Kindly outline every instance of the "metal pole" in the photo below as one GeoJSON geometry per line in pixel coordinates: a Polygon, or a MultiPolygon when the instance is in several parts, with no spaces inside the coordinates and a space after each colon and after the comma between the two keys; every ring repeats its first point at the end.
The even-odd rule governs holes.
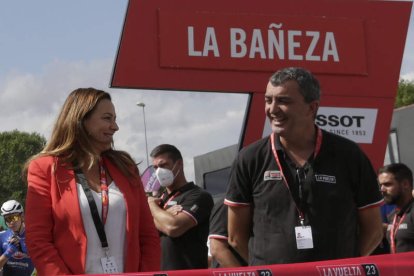
{"type": "Polygon", "coordinates": [[[142,108],[143,112],[144,128],[145,143],[146,151],[146,157],[147,167],[149,166],[149,162],[148,149],[147,137],[146,126],[145,109],[145,103],[141,102],[140,102],[136,104],[138,105],[137,106],[143,107],[142,108]]]}

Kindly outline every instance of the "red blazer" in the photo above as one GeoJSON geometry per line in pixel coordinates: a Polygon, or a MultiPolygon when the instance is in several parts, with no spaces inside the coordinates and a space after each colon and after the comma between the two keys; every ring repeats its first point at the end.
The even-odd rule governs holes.
{"type": "MultiPolygon", "coordinates": [[[[28,189],[26,201],[26,211],[25,215],[27,248],[39,275],[85,274],[85,267],[87,240],[82,219],[77,192],[76,182],[73,170],[68,170],[62,166],[55,166],[58,158],[49,156],[36,159],[30,163],[28,171],[28,189]]],[[[126,256],[124,272],[155,271],[160,270],[160,245],[158,233],[154,225],[153,219],[149,209],[146,197],[139,176],[130,182],[119,170],[106,159],[104,160],[105,165],[116,184],[122,192],[125,199],[127,212],[126,223],[126,239],[125,244],[126,256]]]]}

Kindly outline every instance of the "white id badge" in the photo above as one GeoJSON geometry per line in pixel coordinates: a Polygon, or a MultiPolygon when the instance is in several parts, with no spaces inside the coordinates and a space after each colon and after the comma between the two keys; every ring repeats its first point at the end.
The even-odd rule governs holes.
{"type": "Polygon", "coordinates": [[[115,261],[115,258],[112,256],[106,256],[108,257],[103,257],[101,258],[101,262],[104,274],[105,273],[119,273],[119,271],[115,261]]]}
{"type": "Polygon", "coordinates": [[[308,249],[313,248],[313,242],[312,235],[312,231],[310,226],[298,226],[296,227],[295,228],[295,232],[297,247],[297,249],[308,249]]]}

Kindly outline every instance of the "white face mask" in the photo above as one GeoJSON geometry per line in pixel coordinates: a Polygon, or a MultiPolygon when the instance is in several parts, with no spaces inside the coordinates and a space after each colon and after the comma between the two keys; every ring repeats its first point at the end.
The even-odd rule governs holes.
{"type": "MultiPolygon", "coordinates": [[[[167,187],[171,185],[174,181],[175,177],[172,171],[168,169],[159,167],[155,172],[155,174],[159,182],[162,187],[167,187]]],[[[175,166],[174,164],[174,166],[173,169],[175,166]]]]}

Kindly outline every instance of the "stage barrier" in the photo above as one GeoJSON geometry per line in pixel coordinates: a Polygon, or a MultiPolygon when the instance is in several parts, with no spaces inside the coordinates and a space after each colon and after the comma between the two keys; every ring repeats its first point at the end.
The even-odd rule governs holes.
{"type": "Polygon", "coordinates": [[[223,269],[225,268],[211,269],[189,270],[163,271],[159,272],[131,273],[117,274],[120,275],[177,276],[181,275],[188,276],[260,276],[284,275],[329,276],[352,276],[356,275],[375,276],[398,276],[410,276],[414,275],[414,252],[380,255],[363,257],[304,263],[258,266],[234,268],[223,269]]]}

